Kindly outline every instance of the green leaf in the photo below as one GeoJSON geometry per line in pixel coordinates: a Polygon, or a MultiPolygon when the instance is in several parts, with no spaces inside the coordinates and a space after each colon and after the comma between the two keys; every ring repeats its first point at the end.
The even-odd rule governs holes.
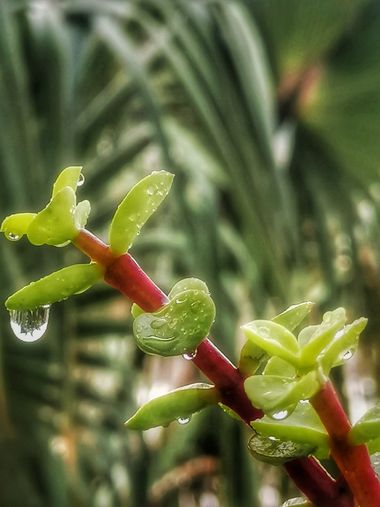
{"type": "Polygon", "coordinates": [[[269,356],[264,350],[248,339],[244,345],[241,350],[238,364],[238,368],[244,377],[246,377],[254,374],[261,365],[267,360],[269,356]]]}
{"type": "Polygon", "coordinates": [[[26,310],[60,301],[74,294],[78,294],[86,290],[103,277],[102,269],[95,263],[74,265],[64,268],[28,285],[9,297],[5,303],[8,310],[26,310]]]}
{"type": "Polygon", "coordinates": [[[218,396],[216,389],[209,384],[198,383],[177,389],[150,401],[141,407],[125,424],[129,429],[144,430],[159,426],[166,426],[171,422],[180,418],[188,418],[194,413],[212,404],[217,404],[218,396]]]}
{"type": "Polygon", "coordinates": [[[273,357],[269,359],[269,360],[263,372],[264,375],[281,376],[294,378],[296,375],[296,370],[293,365],[289,363],[278,357],[273,357]]]}
{"type": "Polygon", "coordinates": [[[192,352],[207,335],[215,317],[215,306],[210,296],[201,290],[187,290],[179,294],[159,311],[154,313],[145,313],[137,317],[134,322],[133,327],[138,346],[146,353],[167,356],[179,355],[192,352]]]}
{"type": "Polygon", "coordinates": [[[34,213],[19,213],[8,216],[4,219],[1,225],[1,232],[3,232],[7,239],[15,241],[20,239],[23,235],[27,233],[28,228],[33,220],[37,215],[34,213]]]}
{"type": "Polygon", "coordinates": [[[267,437],[258,434],[254,434],[250,439],[248,443],[248,447],[251,454],[257,459],[274,465],[278,465],[298,458],[310,455],[315,448],[315,445],[290,441],[282,441],[271,436],[267,437]]]}
{"type": "Polygon", "coordinates": [[[370,454],[375,454],[380,452],[380,437],[376,438],[367,442],[367,446],[370,454]]]}
{"type": "Polygon", "coordinates": [[[361,333],[367,325],[368,319],[364,318],[361,318],[356,320],[352,323],[346,326],[336,334],[333,340],[325,350],[321,359],[321,365],[325,373],[327,374],[333,366],[340,364],[351,357],[358,345],[359,337],[361,333]]]}
{"type": "Polygon", "coordinates": [[[298,365],[298,359],[299,345],[294,335],[284,327],[274,322],[263,320],[257,320],[242,326],[242,329],[247,338],[270,355],[277,356],[294,365],[298,365]]]}
{"type": "Polygon", "coordinates": [[[174,176],[166,171],[155,172],[138,182],[129,192],[117,209],[111,223],[109,238],[110,246],[113,252],[117,254],[122,254],[128,251],[137,235],[139,234],[142,227],[163,201],[169,192],[174,176]]]}
{"type": "Polygon", "coordinates": [[[75,193],[71,187],[66,186],[57,193],[43,210],[39,212],[30,225],[27,232],[28,238],[31,243],[38,246],[44,244],[59,246],[64,243],[75,238],[78,232],[74,223],[74,216],[76,201],[75,193]]]}
{"type": "Polygon", "coordinates": [[[252,376],[245,380],[244,387],[248,397],[255,406],[264,410],[264,412],[274,418],[285,417],[293,411],[299,401],[308,399],[316,393],[320,386],[317,380],[315,372],[310,372],[298,379],[274,375],[258,375],[252,376]]]}
{"type": "Polygon", "coordinates": [[[53,186],[52,198],[56,196],[62,189],[68,186],[75,192],[78,186],[78,182],[80,179],[82,167],[80,166],[72,166],[64,169],[58,176],[53,186]]]}
{"type": "Polygon", "coordinates": [[[251,422],[251,426],[259,433],[264,436],[272,436],[280,440],[291,440],[300,443],[308,443],[312,445],[328,447],[328,436],[318,416],[312,407],[309,402],[303,402],[298,404],[293,413],[286,418],[279,420],[275,420],[265,415],[262,419],[251,422]]]}
{"type": "Polygon", "coordinates": [[[352,428],[350,432],[350,437],[354,443],[363,443],[380,437],[380,402],[367,411],[356,423],[352,428]]]}
{"type": "Polygon", "coordinates": [[[87,222],[89,214],[90,214],[91,208],[90,202],[88,200],[84,200],[84,201],[79,202],[75,209],[74,214],[74,220],[75,228],[78,230],[84,228],[87,222]]]}
{"type": "Polygon", "coordinates": [[[315,304],[311,302],[303,302],[291,306],[286,310],[272,319],[271,320],[276,323],[285,327],[290,331],[292,331],[297,328],[310,312],[315,304]]]}
{"type": "Polygon", "coordinates": [[[299,334],[301,335],[299,341],[305,343],[301,349],[301,361],[302,365],[314,365],[318,356],[333,339],[338,330],[342,328],[346,321],[346,313],[344,308],[339,308],[333,311],[326,312],[323,317],[322,323],[316,329],[313,325],[313,334],[309,333],[308,328],[306,328],[299,334]],[[308,341],[306,342],[305,336],[307,336],[308,341]]]}
{"type": "Polygon", "coordinates": [[[168,296],[171,301],[175,297],[182,292],[189,290],[198,290],[203,292],[208,295],[209,294],[209,290],[205,282],[197,278],[185,278],[176,283],[170,291],[168,296]]]}

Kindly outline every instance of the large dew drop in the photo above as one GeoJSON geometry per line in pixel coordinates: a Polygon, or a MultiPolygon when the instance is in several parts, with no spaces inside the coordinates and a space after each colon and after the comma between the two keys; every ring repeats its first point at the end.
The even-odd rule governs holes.
{"type": "Polygon", "coordinates": [[[25,342],[34,342],[41,338],[45,332],[47,328],[49,315],[50,305],[46,305],[30,310],[10,310],[10,325],[16,337],[25,342]]]}

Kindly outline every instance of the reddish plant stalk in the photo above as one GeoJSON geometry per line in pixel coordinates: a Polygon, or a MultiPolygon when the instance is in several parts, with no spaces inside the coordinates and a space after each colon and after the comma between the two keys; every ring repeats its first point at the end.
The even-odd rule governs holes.
{"type": "MultiPolygon", "coordinates": [[[[87,230],[81,230],[74,243],[79,249],[93,260],[104,266],[105,270],[104,280],[141,307],[145,311],[150,312],[158,310],[168,301],[167,297],[145,273],[130,255],[115,256],[108,246],[87,230]]],[[[197,348],[197,353],[192,360],[204,375],[211,380],[218,390],[221,397],[221,402],[233,410],[249,425],[251,421],[263,417],[263,412],[252,405],[244,390],[244,379],[238,370],[209,339],[205,338],[197,348]]],[[[285,464],[285,469],[298,487],[314,505],[322,507],[354,507],[351,495],[329,475],[314,457],[294,460],[285,464]]]]}
{"type": "Polygon", "coordinates": [[[330,438],[330,446],[331,454],[338,466],[359,505],[362,507],[380,507],[380,482],[371,464],[370,457],[367,449],[364,444],[354,445],[350,442],[349,435],[351,424],[342,406],[339,398],[331,382],[329,380],[316,395],[310,400],[314,408],[318,414],[328,433],[330,438]]]}

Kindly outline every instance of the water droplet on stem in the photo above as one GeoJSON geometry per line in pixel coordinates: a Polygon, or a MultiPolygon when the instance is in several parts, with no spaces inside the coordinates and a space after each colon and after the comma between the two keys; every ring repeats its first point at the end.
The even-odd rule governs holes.
{"type": "Polygon", "coordinates": [[[21,340],[27,342],[34,342],[41,338],[46,331],[49,317],[50,305],[45,305],[34,309],[24,310],[10,310],[10,325],[16,337],[21,340]]]}

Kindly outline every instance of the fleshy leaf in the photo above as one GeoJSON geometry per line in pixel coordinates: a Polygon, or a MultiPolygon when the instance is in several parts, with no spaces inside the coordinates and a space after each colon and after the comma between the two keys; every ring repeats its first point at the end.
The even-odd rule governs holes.
{"type": "Polygon", "coordinates": [[[261,365],[265,363],[269,356],[264,350],[248,339],[244,345],[241,350],[238,364],[238,368],[244,377],[246,377],[254,374],[261,365]]]}
{"type": "Polygon", "coordinates": [[[256,345],[264,350],[270,355],[277,356],[294,365],[298,365],[298,359],[299,345],[294,335],[284,327],[274,322],[263,320],[257,320],[242,326],[242,329],[248,339],[249,339],[256,345]]]}
{"type": "Polygon", "coordinates": [[[264,375],[273,375],[289,377],[296,377],[296,370],[294,366],[289,363],[278,357],[273,357],[269,359],[269,360],[263,372],[264,375]]]}
{"type": "Polygon", "coordinates": [[[356,423],[352,428],[350,432],[350,437],[354,443],[362,443],[370,441],[370,440],[380,438],[380,402],[367,411],[356,423]]]}
{"type": "Polygon", "coordinates": [[[53,186],[52,197],[55,197],[63,188],[67,186],[71,188],[74,192],[76,191],[82,168],[81,166],[72,166],[64,169],[58,176],[53,186]]]}
{"type": "Polygon", "coordinates": [[[135,319],[139,316],[145,313],[145,311],[139,306],[135,303],[133,303],[131,307],[131,313],[134,319],[135,319]]]}
{"type": "Polygon", "coordinates": [[[102,278],[102,270],[95,262],[88,264],[82,264],[74,265],[64,268],[28,285],[9,297],[5,303],[6,307],[10,310],[27,310],[54,303],[62,300],[74,294],[78,294],[84,291],[90,287],[100,279],[102,278]]]}
{"type": "Polygon", "coordinates": [[[320,362],[325,373],[327,374],[332,367],[342,363],[346,359],[345,355],[347,354],[347,359],[349,359],[358,346],[359,336],[366,326],[368,321],[366,318],[361,318],[356,320],[352,323],[346,326],[335,335],[333,340],[325,349],[320,362]]]}
{"type": "Polygon", "coordinates": [[[316,447],[310,444],[298,443],[291,441],[282,441],[272,437],[265,437],[256,433],[250,439],[248,443],[248,447],[251,454],[257,459],[271,464],[278,465],[294,459],[310,455],[316,447]]]}
{"type": "Polygon", "coordinates": [[[128,428],[138,430],[145,430],[159,426],[166,426],[171,422],[179,418],[187,418],[194,413],[199,411],[209,405],[217,403],[218,397],[216,389],[212,386],[207,384],[199,383],[180,388],[150,401],[144,405],[125,423],[128,428]]]}
{"type": "Polygon", "coordinates": [[[137,317],[134,322],[133,327],[138,346],[145,352],[149,354],[157,354],[165,356],[173,356],[193,352],[199,344],[207,335],[215,317],[215,306],[210,296],[201,290],[187,290],[179,294],[159,311],[154,313],[145,313],[137,317]]]}
{"type": "Polygon", "coordinates": [[[297,304],[291,306],[286,310],[272,319],[272,321],[285,327],[290,331],[292,331],[297,328],[310,312],[315,303],[309,302],[305,302],[297,304]]]}
{"type": "Polygon", "coordinates": [[[244,387],[248,397],[255,406],[262,409],[272,417],[276,418],[279,412],[286,412],[284,418],[293,411],[299,401],[307,399],[314,395],[320,387],[319,383],[317,380],[315,372],[310,372],[298,379],[273,375],[258,375],[252,376],[245,380],[244,387]]]}
{"type": "Polygon", "coordinates": [[[280,420],[276,420],[266,416],[259,420],[254,421],[250,424],[257,432],[264,436],[272,436],[280,440],[291,440],[300,443],[308,443],[312,445],[328,447],[328,436],[319,418],[309,402],[303,402],[298,404],[293,413],[286,418],[280,420]]]}
{"type": "Polygon", "coordinates": [[[22,236],[27,233],[28,228],[33,220],[37,215],[34,213],[17,213],[9,216],[4,219],[1,225],[1,232],[3,232],[7,239],[15,241],[21,239],[22,236]]]}
{"type": "Polygon", "coordinates": [[[380,453],[380,435],[378,438],[371,440],[368,443],[367,441],[367,446],[370,454],[372,455],[378,453],[380,453]]]}
{"type": "MultiPolygon", "coordinates": [[[[313,325],[314,332],[308,336],[308,339],[307,343],[301,332],[300,342],[304,344],[301,350],[301,361],[302,365],[311,365],[315,364],[317,357],[323,350],[333,339],[338,330],[342,328],[346,321],[346,313],[344,308],[339,308],[333,311],[326,312],[323,317],[322,323],[315,329],[313,325]]],[[[303,330],[303,334],[307,333],[307,329],[303,330]]]]}
{"type": "Polygon", "coordinates": [[[74,221],[75,227],[78,231],[79,230],[84,228],[86,224],[91,210],[91,206],[89,201],[88,200],[84,200],[84,201],[79,202],[75,209],[74,214],[74,221]]]}
{"type": "Polygon", "coordinates": [[[30,225],[27,232],[28,238],[31,243],[38,246],[44,244],[57,246],[75,238],[78,232],[75,226],[73,217],[76,203],[76,197],[72,188],[66,186],[57,193],[43,210],[39,212],[30,225]]]}
{"type": "Polygon", "coordinates": [[[122,254],[128,251],[137,235],[139,234],[142,227],[159,206],[167,195],[170,189],[174,176],[166,171],[154,172],[140,181],[132,188],[118,207],[112,220],[109,236],[110,247],[115,254],[122,254]]]}
{"type": "Polygon", "coordinates": [[[197,278],[186,278],[177,282],[172,288],[168,296],[170,300],[172,299],[180,293],[189,290],[198,290],[204,292],[205,294],[209,294],[209,290],[205,282],[197,278]]]}

